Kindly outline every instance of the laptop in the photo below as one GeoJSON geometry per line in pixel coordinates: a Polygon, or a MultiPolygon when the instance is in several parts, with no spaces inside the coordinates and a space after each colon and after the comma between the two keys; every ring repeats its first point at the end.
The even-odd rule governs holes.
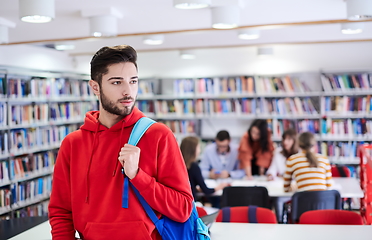
{"type": "Polygon", "coordinates": [[[206,215],[202,217],[200,217],[200,218],[209,229],[215,221],[218,215],[219,211],[217,211],[211,214],[207,215],[206,215]]]}

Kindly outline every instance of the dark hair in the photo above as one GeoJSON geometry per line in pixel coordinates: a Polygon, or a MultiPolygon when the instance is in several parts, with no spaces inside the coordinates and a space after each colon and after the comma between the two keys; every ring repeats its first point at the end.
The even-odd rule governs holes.
{"type": "Polygon", "coordinates": [[[307,160],[309,163],[310,167],[318,167],[319,165],[318,159],[317,158],[314,153],[311,152],[311,148],[313,147],[315,143],[315,139],[313,134],[309,132],[303,132],[305,133],[301,133],[299,137],[299,147],[305,151],[307,160]]]}
{"type": "Polygon", "coordinates": [[[189,169],[191,165],[196,159],[197,158],[196,153],[196,149],[199,143],[199,139],[198,138],[193,136],[188,136],[190,137],[185,137],[182,141],[180,145],[180,149],[187,168],[188,169],[189,169]]]}
{"type": "Polygon", "coordinates": [[[248,130],[248,141],[249,145],[252,145],[253,141],[251,137],[251,130],[253,127],[257,127],[259,129],[260,133],[260,139],[258,140],[260,143],[260,147],[262,152],[265,152],[269,150],[269,142],[268,137],[269,139],[269,133],[267,121],[262,119],[257,119],[253,121],[248,130]]]}
{"type": "Polygon", "coordinates": [[[216,139],[219,141],[230,140],[230,136],[229,132],[225,130],[222,130],[218,132],[216,136],[216,139]]]}
{"type": "Polygon", "coordinates": [[[102,76],[108,72],[108,66],[119,63],[126,62],[130,62],[134,64],[137,69],[137,54],[135,50],[131,46],[125,45],[117,45],[119,46],[107,47],[103,47],[95,53],[90,63],[91,67],[91,79],[97,82],[100,86],[102,81],[102,76]]]}
{"type": "Polygon", "coordinates": [[[289,151],[285,149],[283,145],[282,144],[282,149],[281,153],[287,158],[294,154],[296,154],[298,151],[297,134],[297,132],[293,129],[287,129],[287,130],[283,132],[282,137],[282,143],[288,137],[292,139],[293,139],[294,142],[289,151]]]}

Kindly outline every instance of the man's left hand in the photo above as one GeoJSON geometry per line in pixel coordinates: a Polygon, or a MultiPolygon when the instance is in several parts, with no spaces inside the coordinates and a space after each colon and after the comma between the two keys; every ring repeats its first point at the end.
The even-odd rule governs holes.
{"type": "Polygon", "coordinates": [[[129,144],[125,144],[121,149],[118,159],[122,165],[124,169],[124,171],[126,175],[129,179],[133,179],[136,175],[138,171],[139,167],[138,166],[139,164],[140,148],[137,147],[129,144]]]}

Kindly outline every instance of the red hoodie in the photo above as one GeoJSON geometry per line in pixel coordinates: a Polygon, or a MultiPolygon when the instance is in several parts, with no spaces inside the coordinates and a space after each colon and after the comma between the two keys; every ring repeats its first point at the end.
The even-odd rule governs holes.
{"type": "MultiPolygon", "coordinates": [[[[131,130],[138,119],[145,116],[135,107],[131,114],[127,116],[109,129],[98,122],[99,111],[93,111],[86,114],[84,125],[78,130],[70,134],[63,140],[58,155],[54,171],[52,192],[49,207],[49,215],[53,239],[73,240],[76,229],[84,240],[148,239],[161,239],[153,224],[146,214],[131,188],[129,194],[129,208],[122,208],[123,181],[124,177],[121,171],[121,165],[118,160],[120,149],[128,141],[131,130]]],[[[139,142],[137,146],[141,149],[138,174],[131,181],[159,217],[163,214],[176,221],[183,222],[187,220],[191,213],[193,200],[186,168],[176,140],[172,132],[164,125],[160,123],[155,123],[148,129],[139,142]]]]}

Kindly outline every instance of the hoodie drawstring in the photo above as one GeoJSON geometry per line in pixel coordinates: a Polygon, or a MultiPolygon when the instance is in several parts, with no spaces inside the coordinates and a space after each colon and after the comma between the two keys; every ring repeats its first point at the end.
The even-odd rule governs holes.
{"type": "MultiPolygon", "coordinates": [[[[119,152],[123,146],[123,141],[122,143],[124,128],[125,124],[124,123],[125,121],[123,120],[122,122],[120,135],[119,144],[120,149],[119,152]]],[[[117,159],[113,173],[112,177],[113,175],[113,178],[116,174],[118,167],[119,162],[117,159]]]]}
{"type": "Polygon", "coordinates": [[[97,122],[97,127],[95,133],[94,131],[94,135],[92,149],[88,165],[87,169],[86,178],[86,197],[85,202],[88,203],[89,199],[90,188],[89,183],[89,174],[91,165],[94,152],[94,148],[97,137],[98,131],[100,126],[100,122],[98,120],[97,122]]]}

